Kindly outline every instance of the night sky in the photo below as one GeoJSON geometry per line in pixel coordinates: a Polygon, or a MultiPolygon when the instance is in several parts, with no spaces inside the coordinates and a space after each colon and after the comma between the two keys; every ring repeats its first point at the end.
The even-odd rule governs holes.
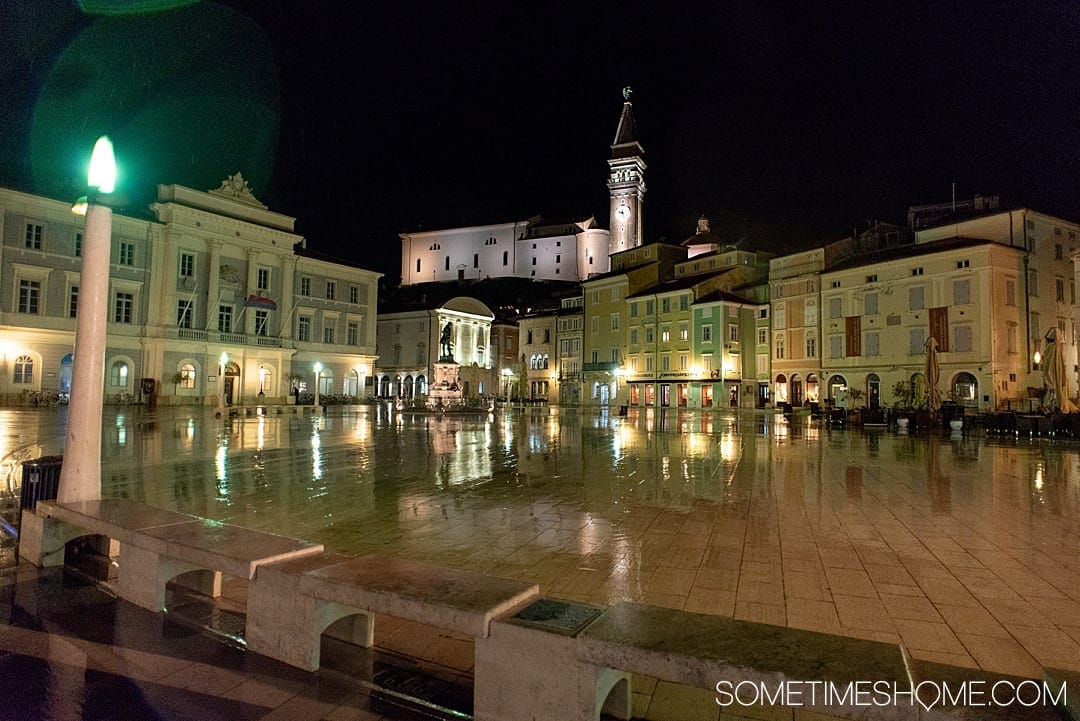
{"type": "MultiPolygon", "coordinates": [[[[716,3],[254,2],[196,3],[164,11],[123,14],[87,14],[60,0],[7,4],[0,39],[0,184],[56,197],[75,195],[94,136],[109,131],[126,166],[131,215],[142,213],[158,182],[208,189],[239,169],[270,208],[296,217],[310,248],[397,276],[400,232],[521,219],[537,214],[553,220],[592,215],[607,225],[607,160],[621,106],[621,87],[630,84],[646,164],[645,239],[680,241],[691,235],[702,212],[753,247],[780,253],[838,239],[873,219],[902,223],[908,205],[935,202],[984,194],[1076,221],[1080,216],[1080,2],[828,3],[809,12],[790,3],[716,3]]],[[[132,7],[100,0],[97,8],[132,7]]]]}

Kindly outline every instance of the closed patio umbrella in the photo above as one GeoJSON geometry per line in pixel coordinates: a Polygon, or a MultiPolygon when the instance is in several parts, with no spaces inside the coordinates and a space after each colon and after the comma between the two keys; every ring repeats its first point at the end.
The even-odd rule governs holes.
{"type": "Polygon", "coordinates": [[[928,337],[924,344],[926,354],[925,361],[925,372],[927,383],[927,403],[930,410],[935,411],[941,406],[941,395],[938,389],[938,384],[940,377],[940,368],[937,356],[938,342],[934,337],[928,337]]]}
{"type": "Polygon", "coordinates": [[[1076,407],[1069,398],[1068,383],[1064,360],[1064,356],[1059,347],[1056,328],[1051,328],[1045,336],[1046,343],[1043,360],[1044,386],[1048,389],[1042,404],[1049,410],[1064,413],[1070,413],[1078,411],[1076,407]]]}

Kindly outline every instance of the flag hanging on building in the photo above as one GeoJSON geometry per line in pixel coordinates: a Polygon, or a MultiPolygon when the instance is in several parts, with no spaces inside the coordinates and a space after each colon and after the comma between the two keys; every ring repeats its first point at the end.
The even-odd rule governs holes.
{"type": "Polygon", "coordinates": [[[248,297],[244,303],[244,307],[251,307],[263,309],[276,310],[276,303],[274,300],[253,294],[248,296],[248,297]]]}

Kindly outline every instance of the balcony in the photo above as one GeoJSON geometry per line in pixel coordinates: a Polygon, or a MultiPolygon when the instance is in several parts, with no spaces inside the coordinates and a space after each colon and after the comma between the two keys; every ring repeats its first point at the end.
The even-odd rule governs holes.
{"type": "Polygon", "coordinates": [[[621,366],[618,362],[610,361],[608,362],[583,363],[582,368],[582,372],[612,372],[621,366]]]}

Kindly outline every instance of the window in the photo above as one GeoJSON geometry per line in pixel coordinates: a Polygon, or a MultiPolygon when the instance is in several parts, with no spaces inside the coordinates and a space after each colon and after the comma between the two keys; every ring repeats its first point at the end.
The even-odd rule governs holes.
{"type": "Polygon", "coordinates": [[[179,300],[177,304],[177,328],[190,329],[193,325],[193,302],[189,300],[179,300]]]}
{"type": "Polygon", "coordinates": [[[701,329],[701,338],[702,342],[711,343],[712,331],[712,325],[703,325],[701,329]]]}
{"type": "Polygon", "coordinates": [[[323,331],[323,343],[328,344],[333,344],[335,341],[335,328],[332,326],[324,326],[323,331]]]}
{"type": "Polygon", "coordinates": [[[355,304],[359,304],[359,288],[356,286],[350,286],[350,303],[355,304]]]}
{"type": "Polygon", "coordinates": [[[474,253],[473,258],[473,263],[472,267],[475,268],[479,268],[479,255],[476,253],[474,253]]]}
{"type": "Polygon", "coordinates": [[[956,268],[961,269],[970,267],[970,261],[966,259],[962,260],[956,262],[956,268]]]}
{"type": "Polygon", "coordinates": [[[69,303],[68,318],[77,318],[79,286],[71,286],[69,293],[69,303]]]}
{"type": "Polygon", "coordinates": [[[336,283],[333,281],[327,281],[325,291],[325,296],[327,300],[336,300],[336,283]]]}
{"type": "Polygon", "coordinates": [[[311,338],[311,325],[312,321],[311,317],[305,316],[300,316],[298,319],[298,327],[297,331],[298,337],[298,341],[305,342],[310,342],[311,338]]]}
{"type": "MultiPolygon", "coordinates": [[[[421,259],[418,258],[416,261],[416,273],[420,273],[421,271],[421,259]]],[[[504,264],[505,266],[505,261],[504,264]]]]}
{"type": "Polygon", "coordinates": [[[196,368],[191,364],[184,364],[179,371],[180,375],[180,380],[179,387],[185,389],[194,389],[196,386],[196,368]]]}
{"type": "Polygon", "coordinates": [[[646,356],[645,360],[646,370],[647,372],[651,372],[653,369],[653,358],[650,354],[650,356],[646,356]]]}
{"type": "Polygon", "coordinates": [[[1040,314],[1037,312],[1031,312],[1029,315],[1029,322],[1031,337],[1033,340],[1037,341],[1041,339],[1042,335],[1040,331],[1040,314]]]}
{"type": "Polygon", "coordinates": [[[561,263],[561,254],[556,254],[555,260],[556,264],[561,263]]]}
{"type": "Polygon", "coordinates": [[[611,314],[611,330],[615,331],[619,330],[619,325],[620,319],[618,313],[611,314]]]}
{"type": "Polygon", "coordinates": [[[817,353],[816,342],[816,337],[812,336],[808,336],[805,341],[806,349],[806,358],[812,359],[816,357],[817,353]]]}
{"type": "Polygon", "coordinates": [[[670,371],[670,356],[665,354],[661,358],[661,371],[670,371]]]}
{"type": "Polygon", "coordinates": [[[838,280],[834,280],[833,282],[832,280],[830,287],[833,288],[840,288],[842,283],[838,280]]]}
{"type": "Polygon", "coordinates": [[[678,358],[679,368],[680,371],[686,371],[688,367],[688,354],[679,354],[678,358]]]}
{"type": "Polygon", "coordinates": [[[878,356],[880,353],[880,340],[878,332],[869,332],[865,334],[864,343],[863,354],[867,356],[878,356]]]}
{"type": "Polygon", "coordinates": [[[837,335],[833,335],[829,337],[830,343],[830,358],[843,358],[843,336],[837,335]]]}
{"type": "Polygon", "coordinates": [[[774,316],[774,322],[773,324],[775,328],[786,328],[786,306],[782,304],[778,304],[775,309],[774,316]]]}
{"type": "Polygon", "coordinates": [[[537,264],[537,259],[535,256],[531,258],[531,265],[536,266],[537,264]]]}
{"type": "Polygon", "coordinates": [[[864,296],[864,315],[878,315],[878,293],[869,293],[864,296]]]}
{"type": "Polygon", "coordinates": [[[125,323],[129,324],[133,322],[133,294],[125,292],[116,292],[114,299],[114,312],[113,321],[119,323],[125,323]]]}
{"type": "Polygon", "coordinates": [[[909,355],[920,355],[925,353],[924,345],[926,338],[926,328],[909,328],[909,355]]]}
{"type": "Polygon", "coordinates": [[[972,327],[969,325],[959,325],[953,327],[951,335],[951,350],[955,352],[968,352],[972,350],[972,327]]]}
{"type": "Polygon", "coordinates": [[[1065,288],[1064,279],[1060,278],[1055,278],[1055,298],[1057,302],[1065,302],[1065,288]]]}
{"type": "Polygon", "coordinates": [[[1009,322],[1007,328],[1007,351],[1014,354],[1018,352],[1018,337],[1017,324],[1013,322],[1009,322]]]}
{"type": "Polygon", "coordinates": [[[661,301],[661,313],[669,313],[671,308],[670,298],[663,298],[661,301]]]}
{"type": "Polygon", "coordinates": [[[76,232],[75,236],[74,247],[74,257],[82,257],[83,241],[83,232],[76,232]]]}
{"type": "Polygon", "coordinates": [[[110,368],[109,382],[112,387],[126,387],[128,383],[129,368],[126,362],[118,360],[114,362],[110,368]]]}
{"type": "MultiPolygon", "coordinates": [[[[610,357],[612,362],[616,363],[620,362],[619,350],[613,347],[610,352],[610,357]]],[[[548,369],[548,359],[545,354],[541,361],[543,369],[548,369]]]]}
{"type": "Polygon", "coordinates": [[[638,343],[638,329],[633,327],[630,331],[630,344],[635,345],[638,343]]]}
{"type": "MultiPolygon", "coordinates": [[[[306,276],[301,278],[300,285],[300,295],[305,297],[311,295],[311,278],[306,276]]],[[[419,272],[419,267],[417,269],[419,272]]]]}
{"type": "Polygon", "coordinates": [[[508,263],[508,251],[504,251],[502,255],[502,265],[507,267],[508,263]]]}
{"type": "Polygon", "coordinates": [[[1016,285],[1014,280],[1008,279],[1006,282],[1006,291],[1005,304],[1009,306],[1016,306],[1016,285]]]}
{"type": "Polygon", "coordinates": [[[25,247],[31,249],[40,250],[42,245],[43,226],[39,224],[27,223],[25,237],[25,247]]]}
{"type": "Polygon", "coordinates": [[[638,303],[633,301],[630,305],[630,318],[634,318],[638,317],[638,303]]]}
{"type": "Polygon", "coordinates": [[[255,315],[255,334],[261,336],[268,336],[268,327],[269,311],[265,310],[256,310],[255,315]]]}
{"type": "Polygon", "coordinates": [[[818,316],[816,303],[812,300],[808,300],[804,308],[804,326],[815,326],[818,321],[818,316]]]}
{"type": "Polygon", "coordinates": [[[735,324],[730,324],[728,327],[728,340],[732,342],[739,342],[739,326],[735,324]]]}
{"type": "Polygon", "coordinates": [[[599,317],[594,315],[591,319],[591,330],[594,334],[599,332],[599,317]]]}
{"type": "Polygon", "coordinates": [[[917,268],[912,268],[911,273],[912,276],[922,276],[924,273],[924,267],[915,267],[917,268]]]}
{"type": "MultiPolygon", "coordinates": [[[[359,345],[359,324],[356,322],[347,322],[347,344],[351,346],[355,346],[359,345]]],[[[417,363],[422,363],[426,362],[425,358],[421,355],[421,356],[417,363]]],[[[421,348],[418,354],[423,354],[424,351],[421,343],[421,348]]]]}
{"type": "Polygon", "coordinates": [[[667,343],[670,342],[670,329],[665,327],[661,331],[661,342],[667,343]]]}
{"type": "Polygon", "coordinates": [[[921,286],[909,288],[909,310],[922,310],[925,306],[925,288],[921,286]]]}
{"type": "Polygon", "coordinates": [[[689,297],[684,295],[679,297],[679,311],[687,311],[689,307],[689,297]]]}
{"type": "Polygon", "coordinates": [[[183,277],[193,277],[194,273],[195,255],[188,253],[182,253],[180,256],[180,265],[179,274],[183,277]]]}
{"type": "Polygon", "coordinates": [[[134,252],[135,248],[133,243],[125,241],[119,241],[118,263],[119,265],[130,266],[134,266],[134,252]]]}
{"type": "Polygon", "coordinates": [[[1033,269],[1029,269],[1028,278],[1029,287],[1028,291],[1030,296],[1035,297],[1039,296],[1038,289],[1038,280],[1037,271],[1033,269]]]}
{"type": "Polygon", "coordinates": [[[655,335],[653,327],[650,326],[645,328],[646,334],[645,332],[646,338],[646,343],[653,343],[655,335]]]}
{"type": "Polygon", "coordinates": [[[218,330],[223,333],[231,333],[233,324],[232,313],[232,306],[228,305],[219,305],[218,312],[218,330]]]}
{"type": "Polygon", "coordinates": [[[40,309],[41,285],[40,281],[30,280],[19,280],[19,289],[18,312],[26,314],[40,314],[40,309]]]}
{"type": "Polygon", "coordinates": [[[878,281],[878,277],[877,274],[870,274],[872,275],[867,275],[865,281],[867,283],[874,283],[878,281]]]}
{"type": "Polygon", "coordinates": [[[785,358],[785,340],[783,334],[778,334],[774,340],[775,353],[774,354],[776,359],[781,360],[785,358]]]}
{"type": "Polygon", "coordinates": [[[688,327],[687,323],[680,323],[679,328],[679,339],[683,341],[688,340],[689,335],[688,331],[688,327]]]}
{"type": "Polygon", "coordinates": [[[829,319],[836,319],[842,317],[842,299],[838,297],[829,298],[829,319]]]}
{"type": "Polygon", "coordinates": [[[12,384],[32,384],[34,375],[34,361],[29,355],[23,355],[16,358],[14,363],[12,384]]]}
{"type": "Polygon", "coordinates": [[[970,280],[964,279],[953,282],[953,301],[954,305],[965,305],[971,303],[970,294],[970,280]]]}
{"type": "Polygon", "coordinates": [[[617,287],[611,287],[611,300],[616,301],[620,300],[620,289],[617,287]]]}
{"type": "Polygon", "coordinates": [[[759,345],[763,345],[767,343],[767,329],[763,328],[759,328],[757,332],[757,342],[759,345]]]}
{"type": "Polygon", "coordinates": [[[646,301],[646,306],[645,313],[646,311],[646,316],[650,316],[654,315],[655,309],[655,301],[650,299],[646,301]]]}
{"type": "Polygon", "coordinates": [[[257,289],[263,291],[269,290],[270,285],[270,271],[266,268],[259,268],[257,272],[257,289]]]}

